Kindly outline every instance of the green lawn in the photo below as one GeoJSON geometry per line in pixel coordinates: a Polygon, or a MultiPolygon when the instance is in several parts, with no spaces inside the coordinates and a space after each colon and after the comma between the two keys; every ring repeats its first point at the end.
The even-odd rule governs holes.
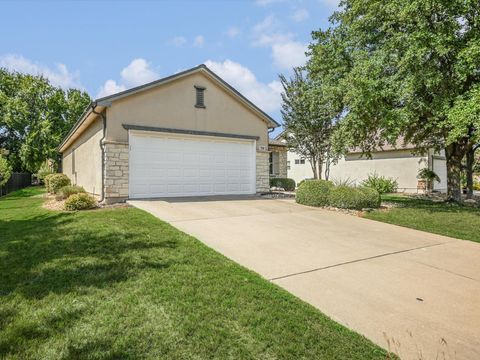
{"type": "Polygon", "coordinates": [[[427,200],[416,199],[411,197],[396,195],[384,195],[381,200],[394,203],[397,207],[387,211],[374,211],[366,214],[365,217],[371,219],[412,228],[424,231],[477,242],[480,242],[480,209],[467,207],[449,203],[437,203],[427,200]]]}
{"type": "Polygon", "coordinates": [[[230,261],[193,238],[142,211],[131,208],[122,208],[71,213],[53,212],[42,209],[42,189],[30,188],[0,199],[0,359],[133,359],[144,358],[169,359],[388,359],[386,352],[359,335],[337,324],[312,307],[255,274],[230,261]]]}

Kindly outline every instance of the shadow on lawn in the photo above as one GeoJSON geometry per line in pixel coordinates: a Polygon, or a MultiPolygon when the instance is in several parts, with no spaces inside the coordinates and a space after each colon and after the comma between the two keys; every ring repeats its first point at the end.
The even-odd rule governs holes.
{"type": "Polygon", "coordinates": [[[16,292],[27,298],[41,299],[51,293],[67,293],[90,287],[105,288],[133,277],[145,269],[161,269],[170,266],[169,261],[163,260],[152,250],[162,248],[167,249],[177,247],[177,241],[170,240],[149,239],[139,235],[136,231],[123,229],[115,231],[98,223],[90,227],[87,219],[78,220],[78,214],[60,213],[44,213],[25,220],[0,221],[0,273],[2,277],[0,284],[0,297],[16,292]],[[83,221],[82,227],[75,223],[83,221]]]}

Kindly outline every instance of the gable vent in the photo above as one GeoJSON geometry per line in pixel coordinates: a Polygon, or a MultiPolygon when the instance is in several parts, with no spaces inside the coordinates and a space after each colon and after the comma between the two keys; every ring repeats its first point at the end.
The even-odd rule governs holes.
{"type": "Polygon", "coordinates": [[[195,85],[196,93],[196,102],[195,107],[200,108],[205,108],[204,93],[206,88],[204,87],[199,86],[195,85]]]}

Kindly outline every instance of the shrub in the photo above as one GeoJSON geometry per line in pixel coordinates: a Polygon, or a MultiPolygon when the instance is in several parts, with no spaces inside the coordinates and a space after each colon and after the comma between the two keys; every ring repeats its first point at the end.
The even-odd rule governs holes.
{"type": "Polygon", "coordinates": [[[12,173],[12,168],[8,162],[7,159],[0,155],[0,186],[2,186],[6,184],[10,178],[12,173]]]}
{"type": "Polygon", "coordinates": [[[51,167],[47,161],[43,163],[42,164],[37,172],[37,177],[41,182],[45,183],[45,177],[47,177],[49,175],[54,174],[53,168],[51,167]]]}
{"type": "Polygon", "coordinates": [[[354,186],[355,184],[355,180],[353,180],[349,177],[342,179],[341,178],[337,179],[338,178],[332,179],[333,184],[336,186],[354,186]]]}
{"type": "Polygon", "coordinates": [[[65,202],[65,209],[69,211],[83,210],[88,209],[95,207],[95,200],[91,195],[84,193],[76,193],[78,194],[74,194],[67,198],[65,202]]]}
{"type": "Polygon", "coordinates": [[[45,185],[46,191],[49,193],[51,193],[50,184],[50,179],[55,175],[57,174],[48,174],[50,175],[46,175],[43,180],[45,185]]]}
{"type": "Polygon", "coordinates": [[[347,209],[353,209],[360,210],[363,208],[378,208],[380,205],[380,195],[378,191],[372,188],[362,187],[339,186],[331,189],[329,196],[329,205],[335,207],[347,209]]]}
{"type": "Polygon", "coordinates": [[[75,194],[81,193],[85,193],[86,192],[84,188],[80,186],[72,185],[68,185],[70,186],[65,186],[60,189],[56,197],[57,200],[61,200],[66,199],[72,195],[75,194]]]}
{"type": "Polygon", "coordinates": [[[480,191],[480,182],[474,181],[473,185],[473,189],[477,191],[480,191]]]}
{"type": "Polygon", "coordinates": [[[297,190],[295,199],[297,203],[310,206],[324,206],[328,205],[329,194],[332,188],[333,188],[333,184],[329,181],[321,180],[309,180],[301,182],[297,190]]]}
{"type": "Polygon", "coordinates": [[[295,185],[296,185],[294,180],[289,178],[270,178],[270,187],[278,187],[282,188],[287,191],[294,191],[295,189],[295,185]]]}
{"type": "Polygon", "coordinates": [[[387,178],[383,176],[379,176],[376,172],[368,175],[367,179],[363,180],[361,185],[364,187],[371,188],[377,190],[381,194],[389,193],[393,193],[397,191],[398,187],[398,183],[395,179],[391,178],[387,178]]]}
{"type": "Polygon", "coordinates": [[[48,190],[50,193],[54,193],[56,194],[62,187],[66,186],[71,185],[71,182],[69,178],[64,174],[55,174],[53,175],[48,177],[48,190]]]}
{"type": "Polygon", "coordinates": [[[314,180],[313,178],[308,178],[310,179],[304,179],[300,181],[297,185],[297,187],[298,187],[302,186],[300,185],[307,181],[314,180]]]}

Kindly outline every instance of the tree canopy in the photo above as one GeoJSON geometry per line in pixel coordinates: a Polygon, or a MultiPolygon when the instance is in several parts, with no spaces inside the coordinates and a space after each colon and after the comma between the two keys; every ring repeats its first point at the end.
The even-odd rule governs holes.
{"type": "Polygon", "coordinates": [[[476,0],[443,0],[435,1],[413,0],[388,1],[368,0],[345,0],[341,2],[341,9],[331,17],[332,26],[328,30],[314,32],[310,50],[311,56],[307,67],[313,79],[320,78],[329,83],[333,93],[341,99],[343,109],[342,130],[353,146],[359,146],[367,153],[375,147],[384,143],[394,144],[401,135],[406,142],[413,143],[420,152],[430,148],[445,150],[447,160],[448,192],[451,197],[458,200],[460,196],[460,180],[461,162],[471,145],[479,141],[480,37],[480,3],[476,0]]]}
{"type": "Polygon", "coordinates": [[[18,73],[0,69],[0,147],[9,151],[8,159],[15,171],[23,171],[36,172],[42,163],[49,159],[58,160],[57,147],[63,138],[91,100],[86,92],[76,89],[65,90],[51,85],[47,79],[43,77],[18,73]]]}
{"type": "Polygon", "coordinates": [[[326,163],[326,170],[325,177],[328,177],[328,164],[333,156],[331,140],[335,124],[336,112],[329,101],[329,97],[323,93],[324,89],[320,83],[315,83],[305,73],[301,68],[294,68],[292,78],[288,79],[284,75],[279,76],[283,87],[282,100],[283,100],[281,113],[284,121],[285,135],[285,139],[289,148],[309,161],[313,172],[314,178],[322,178],[323,168],[323,164],[326,163]]]}

